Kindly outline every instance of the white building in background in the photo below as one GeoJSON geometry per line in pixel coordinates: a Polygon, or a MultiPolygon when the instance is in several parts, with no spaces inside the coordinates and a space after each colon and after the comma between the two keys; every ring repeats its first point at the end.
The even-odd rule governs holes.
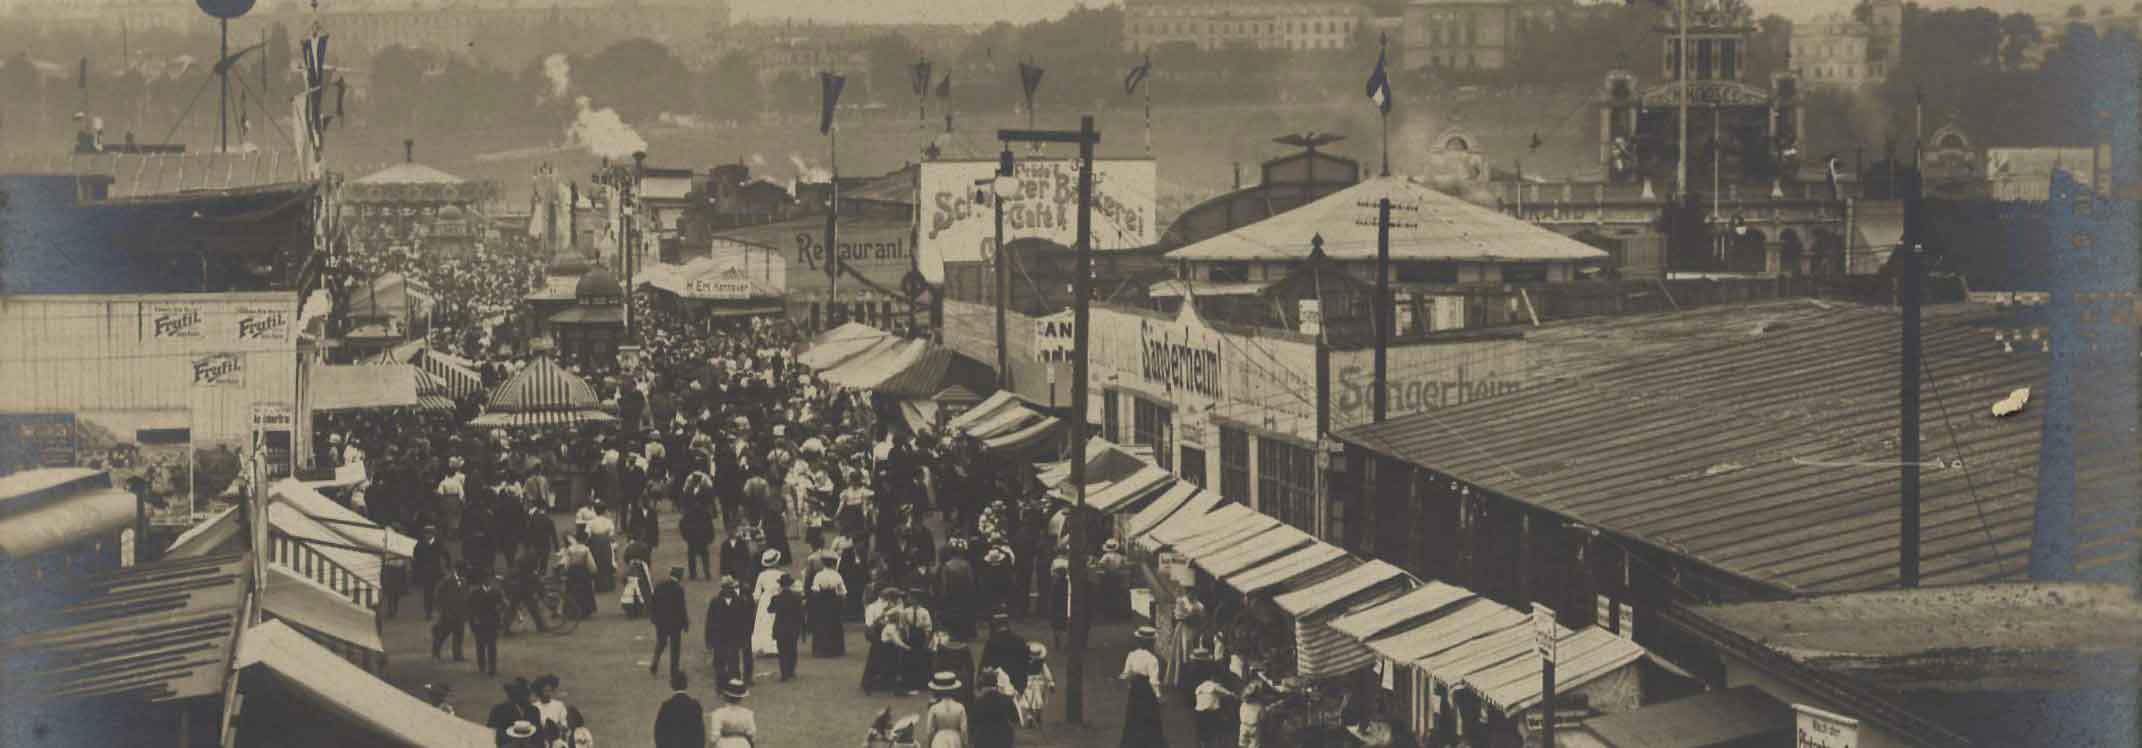
{"type": "Polygon", "coordinates": [[[1871,0],[1869,18],[1863,22],[1847,14],[1829,14],[1810,22],[1794,25],[1790,44],[1792,69],[1810,86],[1852,88],[1878,84],[1886,80],[1902,57],[1902,0],[1871,0]]]}
{"type": "Polygon", "coordinates": [[[1187,43],[1202,51],[1238,47],[1273,50],[1336,50],[1349,48],[1357,33],[1373,21],[1365,4],[1346,1],[1298,2],[1214,2],[1210,0],[1126,0],[1123,44],[1127,51],[1144,51],[1169,43],[1187,43]]]}

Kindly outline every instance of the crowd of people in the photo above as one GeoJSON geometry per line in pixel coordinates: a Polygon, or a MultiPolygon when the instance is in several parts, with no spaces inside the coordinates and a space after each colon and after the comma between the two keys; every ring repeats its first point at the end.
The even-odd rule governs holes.
{"type": "MultiPolygon", "coordinates": [[[[1066,517],[1036,490],[1031,472],[990,461],[971,438],[944,438],[885,419],[867,394],[830,387],[796,359],[803,337],[785,322],[749,321],[714,331],[652,309],[640,317],[642,356],[632,369],[613,361],[577,361],[570,368],[593,385],[617,421],[543,430],[473,429],[456,414],[369,412],[324,414],[316,422],[317,465],[366,462],[368,481],[350,494],[353,507],[420,540],[407,570],[390,570],[384,614],[394,616],[405,590],[417,590],[434,631],[433,656],[461,659],[463,632],[474,635],[478,669],[497,673],[497,639],[517,620],[542,630],[555,623],[537,601],[546,586],[563,591],[566,616],[602,615],[614,591],[618,615],[644,616],[657,633],[651,672],[684,675],[683,634],[698,626],[717,683],[753,681],[758,658],[773,658],[783,679],[794,676],[806,641],[812,657],[865,656],[863,690],[887,693],[940,693],[946,676],[1004,695],[1010,727],[1037,723],[1055,685],[1042,642],[1028,643],[1006,625],[1013,617],[1048,617],[1061,633],[1065,619],[1066,517]],[[685,605],[684,585],[706,579],[718,589],[699,616],[685,605]],[[680,541],[688,563],[662,572],[653,567],[653,548],[680,541]],[[844,634],[859,625],[867,651],[848,653],[844,634]]],[[[494,382],[531,360],[525,355],[477,361],[494,382]]],[[[957,701],[973,706],[975,696],[963,684],[957,701]]]]}

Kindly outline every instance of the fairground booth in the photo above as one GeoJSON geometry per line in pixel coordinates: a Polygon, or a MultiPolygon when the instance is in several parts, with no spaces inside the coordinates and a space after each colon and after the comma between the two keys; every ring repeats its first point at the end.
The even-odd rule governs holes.
{"type": "Polygon", "coordinates": [[[913,433],[942,431],[955,415],[965,414],[983,402],[982,393],[995,394],[995,372],[988,365],[930,341],[900,337],[857,322],[850,322],[818,335],[797,359],[818,372],[820,378],[836,387],[869,392],[881,420],[900,423],[913,433]]]}

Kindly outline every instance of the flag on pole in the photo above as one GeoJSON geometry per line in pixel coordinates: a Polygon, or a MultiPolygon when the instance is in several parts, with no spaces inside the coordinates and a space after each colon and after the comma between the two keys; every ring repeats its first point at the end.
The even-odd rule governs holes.
{"type": "Polygon", "coordinates": [[[951,77],[948,72],[940,81],[936,88],[935,94],[937,98],[946,99],[950,97],[951,93],[951,77]]]}
{"type": "Polygon", "coordinates": [[[911,68],[911,86],[916,96],[926,96],[929,92],[929,88],[932,77],[932,64],[925,59],[920,59],[911,68]]]}
{"type": "Polygon", "coordinates": [[[89,74],[89,62],[86,56],[80,59],[78,70],[78,89],[87,90],[88,86],[87,81],[89,74]]]}
{"type": "Polygon", "coordinates": [[[1131,69],[1124,79],[1124,88],[1126,95],[1132,95],[1146,79],[1150,72],[1151,62],[1148,56],[1143,63],[1131,69]]]}
{"type": "Polygon", "coordinates": [[[1038,66],[1029,63],[1021,62],[1019,72],[1025,98],[1030,110],[1034,95],[1043,77],[1044,70],[1038,66]]]}
{"type": "Polygon", "coordinates": [[[338,76],[334,84],[335,92],[335,120],[346,127],[345,103],[347,88],[345,80],[338,76]]]}
{"type": "Polygon", "coordinates": [[[1392,107],[1392,91],[1386,70],[1387,50],[1380,50],[1378,61],[1366,84],[1366,95],[1375,102],[1381,113],[1388,114],[1392,107]]]}
{"type": "Polygon", "coordinates": [[[823,71],[820,75],[822,87],[822,108],[820,130],[821,134],[829,134],[832,127],[834,115],[838,99],[844,86],[845,80],[843,76],[823,71]]]}

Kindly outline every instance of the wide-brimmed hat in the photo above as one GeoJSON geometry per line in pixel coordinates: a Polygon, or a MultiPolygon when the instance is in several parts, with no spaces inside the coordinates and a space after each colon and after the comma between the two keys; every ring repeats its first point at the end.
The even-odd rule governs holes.
{"type": "Polygon", "coordinates": [[[528,738],[536,736],[537,728],[533,724],[525,720],[520,720],[515,722],[507,728],[506,732],[507,736],[514,738],[528,738]]]}
{"type": "Polygon", "coordinates": [[[720,585],[723,590],[731,590],[740,588],[740,582],[733,576],[724,575],[721,580],[720,585]]]}
{"type": "Polygon", "coordinates": [[[1208,648],[1202,647],[1198,647],[1191,652],[1191,658],[1195,660],[1210,660],[1214,659],[1214,653],[1208,648]]]}
{"type": "Polygon", "coordinates": [[[1140,641],[1150,642],[1156,638],[1157,634],[1156,630],[1151,626],[1139,626],[1134,633],[1134,638],[1140,641]]]}
{"type": "Polygon", "coordinates": [[[1101,547],[1104,552],[1118,552],[1121,548],[1120,542],[1112,538],[1103,542],[1101,547]]]}
{"type": "Polygon", "coordinates": [[[748,694],[748,688],[744,681],[738,678],[731,678],[723,683],[718,690],[720,696],[727,700],[736,701],[744,699],[748,694]]]}
{"type": "Polygon", "coordinates": [[[1030,658],[1035,659],[1046,659],[1048,655],[1047,646],[1039,642],[1029,642],[1027,649],[1030,658]]]}
{"type": "Polygon", "coordinates": [[[955,692],[962,687],[962,683],[958,675],[951,671],[939,671],[933,677],[929,685],[931,691],[937,693],[950,693],[955,692]]]}
{"type": "Polygon", "coordinates": [[[776,566],[782,563],[782,555],[779,549],[769,548],[762,553],[760,559],[762,566],[776,566]]]}

